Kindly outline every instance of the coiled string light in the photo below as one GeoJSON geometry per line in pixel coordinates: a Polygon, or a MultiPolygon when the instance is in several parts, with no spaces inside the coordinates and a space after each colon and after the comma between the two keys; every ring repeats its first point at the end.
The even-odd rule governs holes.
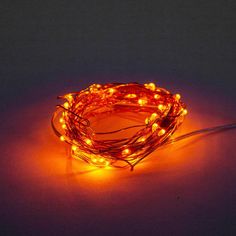
{"type": "Polygon", "coordinates": [[[60,138],[60,140],[70,144],[72,157],[83,160],[90,164],[100,167],[110,166],[117,167],[130,167],[131,169],[149,154],[159,147],[167,143],[171,136],[183,121],[187,111],[184,104],[181,100],[180,94],[172,94],[165,89],[157,87],[154,83],[145,84],[131,83],[124,84],[120,83],[112,83],[103,85],[97,84],[93,84],[86,89],[78,92],[75,92],[59,97],[67,100],[63,105],[58,105],[52,117],[52,126],[55,132],[60,138]],[[112,114],[123,114],[128,113],[133,113],[141,115],[147,115],[141,125],[134,125],[111,131],[103,132],[96,132],[91,126],[91,120],[103,114],[112,114]],[[110,139],[101,137],[109,135],[133,128],[140,128],[137,132],[130,137],[110,139]]]}

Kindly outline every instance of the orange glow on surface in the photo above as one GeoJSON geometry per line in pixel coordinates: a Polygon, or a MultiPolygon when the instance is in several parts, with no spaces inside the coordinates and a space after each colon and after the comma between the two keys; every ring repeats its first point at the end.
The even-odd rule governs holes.
{"type": "MultiPolygon", "coordinates": [[[[0,177],[2,202],[5,207],[4,215],[8,218],[10,223],[17,220],[17,231],[22,225],[29,227],[29,235],[31,231],[32,224],[44,233],[58,231],[65,226],[72,229],[72,234],[82,227],[86,233],[90,226],[111,235],[115,227],[119,228],[128,219],[132,219],[133,223],[126,224],[122,233],[127,232],[126,226],[130,227],[130,233],[140,229],[144,229],[143,234],[152,226],[150,233],[162,226],[163,233],[166,227],[170,228],[169,232],[176,232],[189,221],[194,223],[196,229],[203,224],[208,225],[215,219],[215,215],[224,220],[228,213],[234,214],[233,205],[235,201],[235,168],[236,164],[235,151],[235,130],[210,135],[193,137],[156,150],[137,166],[133,172],[124,169],[112,168],[97,168],[82,161],[70,158],[70,149],[65,142],[60,142],[51,129],[50,121],[53,108],[56,103],[54,99],[58,91],[46,98],[40,98],[40,102],[32,102],[24,103],[22,107],[17,107],[2,114],[1,130],[3,138],[0,143],[0,147],[2,155],[0,159],[1,168],[0,177]],[[18,224],[19,218],[24,220],[18,224]],[[108,231],[108,224],[112,229],[108,231]],[[196,219],[201,221],[197,224],[196,219]]],[[[220,99],[215,107],[207,104],[213,104],[214,99],[209,96],[204,97],[190,91],[186,88],[185,100],[188,105],[189,114],[182,125],[173,136],[178,136],[200,128],[228,123],[235,119],[235,114],[228,112],[225,104],[220,99]],[[223,111],[218,107],[224,107],[223,111]]],[[[121,126],[131,125],[128,120],[122,119],[121,126]]],[[[211,226],[215,226],[220,221],[216,220],[211,226]]],[[[100,123],[102,129],[107,122],[100,123]]],[[[146,116],[143,116],[143,124],[146,116]]]]}
{"type": "MultiPolygon", "coordinates": [[[[193,202],[206,206],[217,196],[226,196],[229,187],[229,178],[234,179],[235,168],[235,158],[233,158],[235,132],[231,131],[210,136],[195,137],[181,141],[155,151],[139,164],[133,172],[124,169],[110,168],[108,163],[106,168],[97,168],[82,161],[70,158],[70,151],[68,145],[64,142],[59,142],[51,129],[50,120],[54,100],[51,98],[38,104],[26,105],[13,115],[8,113],[2,129],[4,133],[4,139],[1,143],[1,151],[4,155],[0,160],[2,166],[0,183],[2,187],[6,186],[7,192],[6,202],[12,210],[18,209],[25,214],[29,215],[28,221],[34,216],[49,214],[50,217],[55,217],[59,213],[71,221],[88,222],[93,216],[100,217],[106,222],[111,218],[116,222],[130,216],[136,217],[136,211],[140,212],[141,221],[150,216],[163,218],[161,210],[173,215],[174,219],[184,207],[185,211],[192,210],[193,202]],[[221,187],[222,194],[218,193],[221,187]],[[9,137],[9,129],[12,133],[9,137]],[[14,123],[13,119],[19,121],[14,123]],[[55,212],[54,216],[51,211],[55,212]]],[[[177,136],[203,127],[226,123],[228,118],[220,118],[220,116],[212,115],[213,112],[203,112],[202,104],[198,97],[197,101],[189,103],[191,112],[175,135],[177,136]]],[[[123,126],[127,125],[128,121],[122,120],[123,126]]]]}
{"type": "MultiPolygon", "coordinates": [[[[133,181],[128,180],[132,176],[138,176],[147,174],[151,176],[160,175],[167,173],[168,179],[171,179],[172,173],[178,173],[178,177],[171,180],[175,181],[184,176],[210,167],[208,162],[213,161],[208,154],[212,152],[212,145],[215,149],[214,153],[218,152],[222,152],[221,138],[216,135],[209,138],[192,138],[168,146],[155,151],[145,160],[144,160],[134,172],[118,169],[102,169],[90,166],[81,161],[70,158],[67,145],[59,143],[51,130],[49,122],[51,108],[49,106],[47,102],[37,107],[38,111],[46,109],[46,116],[40,117],[36,120],[31,119],[31,124],[29,127],[29,120],[23,117],[25,122],[21,122],[24,128],[28,126],[26,139],[19,140],[16,136],[15,143],[12,139],[11,142],[14,147],[15,152],[11,153],[12,164],[14,163],[18,165],[18,174],[24,179],[26,178],[35,184],[39,184],[37,178],[43,175],[45,180],[49,178],[48,185],[58,188],[65,188],[68,183],[79,186],[93,192],[99,190],[100,186],[112,186],[119,189],[120,181],[131,191],[135,185],[133,187],[133,181]],[[41,129],[41,127],[46,127],[46,129],[41,129]]],[[[208,114],[195,114],[192,111],[188,118],[180,129],[177,135],[206,126],[212,125],[212,117],[208,114]]],[[[27,111],[23,114],[34,114],[35,107],[26,107],[27,111]]],[[[216,124],[223,121],[214,118],[216,124]]],[[[123,151],[128,154],[131,151],[126,149],[123,151]]],[[[19,126],[16,124],[14,128],[18,130],[19,126]]],[[[11,144],[6,145],[11,149],[11,144]]],[[[146,139],[142,137],[142,142],[146,139]]]]}

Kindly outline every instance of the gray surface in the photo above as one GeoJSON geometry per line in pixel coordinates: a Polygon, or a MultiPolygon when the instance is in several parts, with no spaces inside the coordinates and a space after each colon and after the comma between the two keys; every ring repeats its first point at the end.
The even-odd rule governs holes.
{"type": "Polygon", "coordinates": [[[6,235],[132,235],[235,235],[236,202],[235,181],[235,131],[231,131],[197,141],[189,142],[185,145],[179,144],[172,149],[154,153],[160,160],[151,159],[133,173],[118,171],[104,173],[90,172],[85,165],[73,163],[73,169],[65,158],[66,153],[65,148],[51,132],[49,121],[56,102],[55,97],[66,92],[83,88],[92,83],[137,81],[142,82],[152,81],[175,92],[180,92],[189,108],[189,116],[180,132],[184,133],[193,129],[235,121],[236,77],[235,65],[236,53],[236,30],[235,1],[178,1],[148,1],[141,3],[134,1],[99,2],[91,1],[29,1],[1,2],[0,77],[1,109],[1,136],[5,138],[1,143],[0,175],[1,191],[1,231],[6,235]]]}

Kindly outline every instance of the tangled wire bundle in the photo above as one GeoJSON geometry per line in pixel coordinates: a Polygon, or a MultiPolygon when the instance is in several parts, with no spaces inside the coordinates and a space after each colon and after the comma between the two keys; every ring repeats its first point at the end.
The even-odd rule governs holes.
{"type": "Polygon", "coordinates": [[[86,89],[79,92],[75,92],[58,97],[68,100],[62,105],[58,105],[52,117],[52,126],[56,134],[60,137],[61,141],[64,141],[71,145],[71,156],[83,160],[91,164],[101,167],[111,166],[118,167],[130,167],[131,169],[149,154],[159,147],[166,143],[178,127],[183,121],[184,117],[187,113],[184,103],[181,102],[179,93],[174,95],[165,89],[156,87],[154,83],[145,84],[131,83],[123,84],[119,83],[103,84],[93,84],[86,89]],[[133,113],[140,115],[147,115],[140,125],[134,125],[112,131],[100,132],[96,132],[91,126],[91,120],[95,119],[102,114],[119,114],[123,115],[127,113],[133,113]],[[109,139],[108,138],[102,139],[101,137],[133,128],[139,128],[138,132],[128,137],[109,139]]]}

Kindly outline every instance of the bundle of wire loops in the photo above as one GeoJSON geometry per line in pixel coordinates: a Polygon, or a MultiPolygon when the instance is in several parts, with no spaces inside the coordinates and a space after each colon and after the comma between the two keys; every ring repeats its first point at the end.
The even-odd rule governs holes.
{"type": "Polygon", "coordinates": [[[133,169],[135,165],[156,149],[166,143],[182,122],[187,112],[179,94],[172,94],[165,89],[158,87],[153,83],[146,84],[130,83],[113,83],[101,85],[99,84],[94,84],[83,90],[67,94],[58,98],[67,99],[62,105],[58,105],[52,117],[52,126],[55,132],[60,138],[60,140],[70,144],[71,152],[72,157],[83,160],[90,164],[100,167],[112,166],[115,167],[129,167],[133,169]],[[127,112],[132,112],[136,114],[148,114],[140,125],[131,126],[116,130],[104,132],[96,132],[91,126],[91,120],[102,114],[118,113],[122,115],[127,112]],[[127,138],[102,139],[99,137],[113,133],[117,133],[123,130],[134,128],[139,127],[139,131],[127,138]]]}

